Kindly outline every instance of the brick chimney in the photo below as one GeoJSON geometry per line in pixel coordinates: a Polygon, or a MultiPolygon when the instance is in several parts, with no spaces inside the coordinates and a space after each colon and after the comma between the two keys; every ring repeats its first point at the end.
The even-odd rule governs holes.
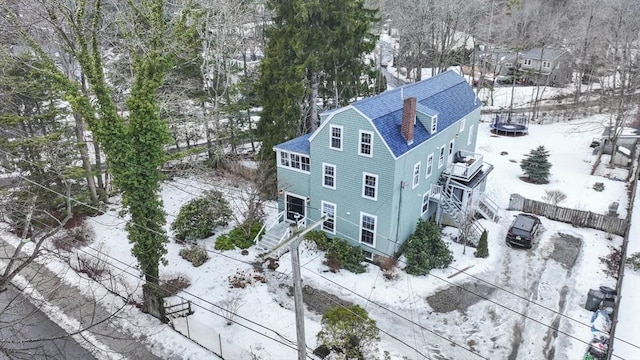
{"type": "Polygon", "coordinates": [[[408,146],[413,143],[414,131],[416,115],[416,97],[405,98],[404,100],[402,117],[401,132],[402,135],[407,142],[408,146]]]}

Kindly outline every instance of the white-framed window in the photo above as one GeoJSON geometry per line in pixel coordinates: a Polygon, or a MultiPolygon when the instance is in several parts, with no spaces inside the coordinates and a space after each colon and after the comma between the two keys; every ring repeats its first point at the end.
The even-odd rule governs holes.
{"type": "Polygon", "coordinates": [[[460,125],[459,132],[463,132],[465,129],[465,125],[466,119],[462,119],[460,122],[460,125]]]}
{"type": "Polygon", "coordinates": [[[439,149],[439,155],[438,164],[438,168],[440,168],[444,165],[445,157],[445,146],[441,146],[439,149]]]}
{"type": "Polygon", "coordinates": [[[506,63],[503,65],[507,68],[509,68],[513,67],[513,64],[512,63],[506,63]]]}
{"type": "Polygon", "coordinates": [[[280,151],[278,154],[280,159],[279,166],[302,171],[305,172],[310,172],[310,158],[307,156],[288,152],[284,151],[280,151]]]}
{"type": "Polygon", "coordinates": [[[433,134],[437,131],[437,115],[436,115],[432,117],[431,122],[431,129],[430,133],[433,134]]]}
{"type": "Polygon", "coordinates": [[[358,154],[361,155],[371,157],[372,155],[373,138],[373,134],[372,132],[364,131],[361,130],[359,133],[359,145],[358,154]]]}
{"type": "Polygon", "coordinates": [[[368,245],[372,247],[375,247],[377,216],[373,215],[362,212],[360,214],[360,237],[359,235],[360,242],[368,245]]]}
{"type": "Polygon", "coordinates": [[[342,150],[343,128],[342,126],[335,125],[331,125],[330,128],[330,145],[329,143],[330,148],[338,150],[342,150]]]}
{"type": "Polygon", "coordinates": [[[362,250],[364,256],[366,260],[371,261],[373,261],[373,254],[372,252],[363,250],[363,252],[362,250]]]}
{"type": "Polygon", "coordinates": [[[419,162],[414,165],[413,173],[412,188],[413,189],[419,185],[420,176],[420,172],[421,162],[419,162]]]}
{"type": "Polygon", "coordinates": [[[363,173],[363,188],[362,197],[367,198],[374,200],[377,200],[378,179],[378,175],[367,173],[363,173]]]}
{"type": "Polygon", "coordinates": [[[430,192],[428,191],[423,195],[421,209],[421,216],[425,214],[429,209],[430,196],[430,192]]]}
{"type": "Polygon", "coordinates": [[[474,126],[472,123],[469,128],[469,132],[467,141],[467,145],[471,145],[473,140],[474,132],[474,126]]]}
{"type": "Polygon", "coordinates": [[[530,66],[532,64],[532,60],[530,59],[524,59],[523,63],[524,65],[528,65],[530,66]]]}
{"type": "Polygon", "coordinates": [[[428,155],[426,162],[426,174],[425,178],[429,178],[432,174],[433,170],[433,160],[434,154],[432,153],[428,155]]]}
{"type": "Polygon", "coordinates": [[[323,230],[332,234],[336,234],[335,218],[336,210],[336,205],[333,203],[322,201],[321,205],[322,213],[326,215],[326,219],[323,223],[322,228],[323,230]]]}
{"type": "Polygon", "coordinates": [[[334,189],[336,188],[336,166],[331,164],[323,163],[323,187],[334,189]]]}
{"type": "Polygon", "coordinates": [[[542,61],[542,67],[545,68],[549,68],[551,67],[551,63],[547,61],[542,61]]]}

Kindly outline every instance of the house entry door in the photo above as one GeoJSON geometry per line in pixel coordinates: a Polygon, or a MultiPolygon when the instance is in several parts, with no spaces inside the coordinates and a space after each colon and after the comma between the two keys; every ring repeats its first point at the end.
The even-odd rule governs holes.
{"type": "Polygon", "coordinates": [[[293,221],[297,221],[305,217],[305,199],[301,197],[295,196],[291,194],[286,194],[286,216],[287,220],[293,221]]]}

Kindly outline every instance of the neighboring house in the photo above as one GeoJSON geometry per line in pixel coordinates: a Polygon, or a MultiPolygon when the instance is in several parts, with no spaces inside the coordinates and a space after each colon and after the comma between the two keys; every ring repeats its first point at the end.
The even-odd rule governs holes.
{"type": "Polygon", "coordinates": [[[541,48],[533,48],[519,54],[518,59],[519,71],[532,74],[529,80],[538,85],[565,85],[571,82],[573,72],[570,54],[566,51],[561,49],[541,48]]]}
{"type": "MultiPolygon", "coordinates": [[[[321,219],[323,212],[327,217],[320,227],[331,237],[335,236],[360,245],[371,260],[375,256],[394,256],[413,231],[418,220],[432,218],[460,225],[466,208],[472,208],[495,220],[497,209],[482,194],[492,166],[483,161],[483,156],[474,152],[480,115],[480,102],[465,79],[452,70],[423,81],[387,91],[376,96],[357,101],[347,106],[322,113],[320,127],[315,131],[275,146],[279,193],[280,221],[303,225],[308,225],[321,219]]],[[[263,248],[268,249],[288,236],[284,233],[266,240],[263,248]]]]}
{"type": "Polygon", "coordinates": [[[533,48],[520,53],[509,50],[500,49],[484,50],[485,51],[477,50],[474,55],[479,68],[481,68],[484,74],[497,76],[498,82],[509,83],[516,74],[516,83],[562,86],[571,82],[573,72],[570,54],[564,50],[545,48],[533,48]]]}

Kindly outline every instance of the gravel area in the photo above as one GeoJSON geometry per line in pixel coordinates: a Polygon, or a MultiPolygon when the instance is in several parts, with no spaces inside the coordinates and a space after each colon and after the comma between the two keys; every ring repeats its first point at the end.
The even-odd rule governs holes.
{"type": "Polygon", "coordinates": [[[483,284],[471,283],[465,283],[458,286],[453,286],[437,292],[426,299],[430,307],[436,312],[445,313],[457,310],[464,313],[468,307],[476,303],[489,297],[489,295],[495,291],[495,287],[488,286],[483,284]]]}
{"type": "MultiPolygon", "coordinates": [[[[322,290],[316,289],[308,285],[303,285],[303,301],[307,308],[309,310],[319,315],[323,315],[327,310],[335,307],[342,306],[347,307],[355,304],[344,300],[334,295],[322,290]]],[[[290,295],[293,296],[293,289],[290,287],[290,295]]]]}
{"type": "Polygon", "coordinates": [[[582,239],[577,237],[562,233],[558,233],[552,237],[552,239],[554,246],[553,252],[551,253],[550,258],[562,264],[565,268],[570,269],[574,266],[580,251],[582,244],[582,239]]]}

